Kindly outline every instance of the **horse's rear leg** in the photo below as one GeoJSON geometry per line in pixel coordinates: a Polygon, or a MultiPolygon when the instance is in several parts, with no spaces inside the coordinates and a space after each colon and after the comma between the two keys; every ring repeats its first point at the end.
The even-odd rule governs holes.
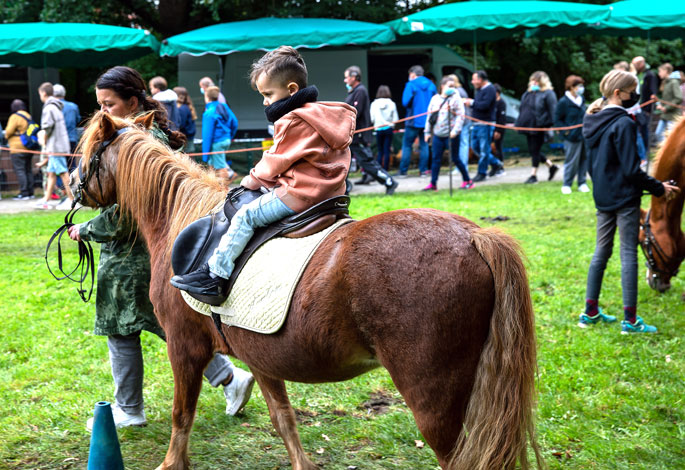
{"type": "Polygon", "coordinates": [[[468,402],[474,378],[475,364],[469,364],[465,367],[455,367],[451,370],[437,368],[417,370],[407,375],[403,372],[401,376],[390,371],[396,386],[413,414],[418,428],[426,441],[434,451],[442,468],[447,470],[449,458],[462,428],[466,406],[468,402]]]}
{"type": "Polygon", "coordinates": [[[196,337],[192,343],[182,335],[173,338],[168,334],[167,349],[174,376],[174,393],[172,415],[172,432],[169,447],[163,463],[159,466],[157,470],[185,470],[191,467],[188,455],[188,444],[202,382],[203,372],[212,357],[212,350],[207,346],[211,343],[210,338],[196,337]]]}
{"type": "Polygon", "coordinates": [[[288,397],[284,381],[272,379],[261,375],[253,370],[253,374],[261,389],[269,410],[271,421],[284,442],[290,458],[293,470],[316,470],[318,468],[306,455],[302,446],[297,428],[295,414],[288,397]]]}

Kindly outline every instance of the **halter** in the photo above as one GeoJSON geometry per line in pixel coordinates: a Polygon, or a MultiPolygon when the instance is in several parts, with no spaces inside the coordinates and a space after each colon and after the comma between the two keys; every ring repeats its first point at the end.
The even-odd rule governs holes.
{"type": "MultiPolygon", "coordinates": [[[[88,302],[92,294],[94,283],[94,260],[93,249],[88,241],[78,241],[78,248],[79,260],[75,268],[68,275],[63,268],[63,260],[61,246],[61,240],[63,236],[73,224],[73,217],[80,208],[76,208],[76,204],[82,200],[82,195],[87,193],[86,188],[91,177],[95,174],[101,196],[103,195],[99,172],[100,168],[101,156],[109,145],[120,136],[131,129],[128,127],[117,130],[108,140],[102,142],[91,160],[91,170],[84,176],[81,164],[79,167],[79,176],[80,182],[77,188],[71,208],[65,216],[64,224],[54,232],[46,247],[45,258],[47,269],[56,280],[68,279],[79,284],[78,294],[84,302],[88,302]],[[48,257],[50,246],[57,239],[58,261],[58,269],[64,276],[58,277],[50,268],[48,257]],[[91,285],[87,295],[83,285],[89,274],[91,285]],[[71,277],[79,270],[80,268],[80,277],[71,277]]],[[[102,206],[95,198],[91,197],[98,207],[102,206]]]]}
{"type": "Polygon", "coordinates": [[[670,277],[675,277],[678,273],[680,264],[685,258],[685,256],[670,256],[666,255],[658,243],[651,230],[651,225],[649,221],[651,212],[651,207],[647,212],[644,222],[640,225],[645,235],[644,239],[640,244],[646,259],[646,265],[652,272],[652,279],[656,278],[658,274],[666,275],[670,277]],[[662,269],[657,266],[657,256],[666,268],[662,269]],[[674,268],[669,270],[668,266],[674,266],[674,268]]]}

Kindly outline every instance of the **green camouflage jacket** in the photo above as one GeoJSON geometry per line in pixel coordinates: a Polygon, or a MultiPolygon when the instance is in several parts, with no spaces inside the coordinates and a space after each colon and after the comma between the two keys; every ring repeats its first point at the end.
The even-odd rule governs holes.
{"type": "MultiPolygon", "coordinates": [[[[100,257],[97,276],[96,313],[94,333],[98,335],[126,335],[143,330],[147,330],[165,339],[165,335],[154,314],[154,310],[149,298],[150,280],[150,259],[144,240],[138,233],[134,221],[121,219],[117,203],[101,210],[101,214],[80,226],[79,233],[83,240],[101,243],[100,257]]],[[[169,144],[166,134],[155,125],[149,131],[155,138],[166,145],[169,144]]]]}
{"type": "Polygon", "coordinates": [[[83,240],[101,243],[101,247],[97,278],[96,313],[94,333],[98,335],[127,335],[144,329],[165,338],[165,336],[154,315],[153,307],[149,299],[150,277],[150,258],[143,239],[137,232],[134,223],[120,217],[119,206],[115,204],[102,210],[99,215],[80,226],[79,234],[83,240]]]}

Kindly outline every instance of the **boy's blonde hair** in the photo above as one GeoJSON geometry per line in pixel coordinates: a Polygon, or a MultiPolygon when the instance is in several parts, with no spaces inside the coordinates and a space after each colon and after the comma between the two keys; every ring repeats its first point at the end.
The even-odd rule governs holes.
{"type": "Polygon", "coordinates": [[[281,46],[278,48],[268,52],[258,60],[252,64],[250,75],[250,80],[252,87],[256,89],[256,81],[262,73],[266,73],[267,76],[285,86],[290,82],[295,82],[301,90],[306,87],[308,75],[306,66],[302,57],[297,50],[289,46],[281,46]]]}
{"type": "Polygon", "coordinates": [[[219,87],[215,86],[210,86],[205,90],[205,94],[209,100],[210,101],[217,101],[219,97],[220,91],[219,87]]]}
{"type": "MultiPolygon", "coordinates": [[[[533,72],[529,78],[529,83],[534,80],[538,83],[540,87],[540,91],[553,90],[553,87],[548,75],[543,71],[537,71],[533,72]]],[[[529,86],[528,91],[531,91],[529,86]]]]}
{"type": "Polygon", "coordinates": [[[613,93],[617,89],[622,91],[626,91],[631,88],[635,87],[637,84],[637,77],[629,72],[615,69],[606,74],[600,82],[599,89],[603,97],[595,101],[590,105],[587,111],[588,114],[594,114],[602,110],[608,104],[608,99],[613,93]]]}

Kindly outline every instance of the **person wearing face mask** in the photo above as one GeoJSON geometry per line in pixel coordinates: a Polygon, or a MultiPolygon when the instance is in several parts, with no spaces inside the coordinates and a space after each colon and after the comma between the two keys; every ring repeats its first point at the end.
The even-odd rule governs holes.
{"type": "Polygon", "coordinates": [[[346,103],[317,101],[318,91],[316,87],[307,85],[308,74],[305,62],[297,50],[288,46],[282,46],[267,53],[252,65],[250,76],[252,86],[262,95],[267,119],[274,124],[274,144],[243,179],[240,185],[252,190],[267,189],[266,193],[240,208],[233,217],[228,231],[224,234],[208,262],[197,270],[171,279],[172,285],[193,295],[200,295],[207,304],[220,305],[228,297],[228,280],[234,268],[234,263],[254,234],[255,229],[308,209],[325,200],[345,193],[347,176],[351,160],[349,148],[353,138],[356,118],[354,108],[346,103]]]}
{"type": "MultiPolygon", "coordinates": [[[[199,82],[200,92],[203,96],[205,94],[208,88],[216,86],[213,81],[210,77],[203,77],[199,82]]],[[[219,92],[218,99],[218,103],[228,104],[226,99],[223,93],[219,92]]]]}
{"type": "MultiPolygon", "coordinates": [[[[590,192],[586,183],[587,161],[584,149],[584,141],[582,135],[582,128],[578,127],[574,129],[558,131],[563,136],[565,156],[563,185],[560,191],[564,194],[571,194],[573,181],[577,174],[578,191],[585,193],[590,192]]],[[[555,110],[554,121],[554,127],[567,127],[582,124],[586,108],[584,96],[584,81],[582,77],[575,75],[569,75],[565,81],[565,94],[558,102],[555,110]]]]}
{"type": "Polygon", "coordinates": [[[648,175],[641,169],[636,147],[637,125],[625,110],[636,104],[640,97],[636,90],[638,83],[636,75],[620,70],[613,70],[604,76],[599,87],[602,97],[591,104],[583,121],[583,136],[586,140],[590,174],[593,180],[593,198],[597,209],[596,244],[587,279],[585,312],[580,314],[579,326],[584,328],[597,323],[611,323],[616,321],[616,316],[604,314],[598,303],[604,272],[612,252],[615,233],[617,226],[620,234],[621,277],[624,319],[621,323],[621,333],[648,333],[657,331],[656,327],[647,324],[636,314],[637,300],[637,250],[640,219],[640,202],[644,190],[657,197],[672,198],[679,189],[675,186],[661,182],[648,175]]]}
{"type": "MultiPolygon", "coordinates": [[[[547,128],[553,125],[554,112],[557,102],[550,79],[544,71],[537,71],[530,75],[528,88],[522,97],[517,120],[515,125],[519,127],[538,128],[547,128]]],[[[526,135],[528,148],[532,158],[532,169],[530,177],[524,182],[528,184],[538,183],[537,174],[537,169],[541,161],[549,167],[548,180],[552,180],[559,168],[541,152],[542,147],[548,138],[548,131],[518,131],[526,135]]]]}
{"type": "Polygon", "coordinates": [[[450,146],[451,142],[457,143],[464,121],[464,105],[460,96],[456,89],[456,84],[450,76],[444,76],[440,84],[440,94],[433,95],[428,107],[428,115],[424,129],[424,136],[427,143],[432,140],[433,156],[431,171],[431,182],[422,190],[427,191],[437,191],[437,184],[443,154],[446,148],[451,154],[450,156],[461,173],[463,181],[460,189],[471,189],[474,185],[465,166],[460,159],[455,145],[450,146]]]}

